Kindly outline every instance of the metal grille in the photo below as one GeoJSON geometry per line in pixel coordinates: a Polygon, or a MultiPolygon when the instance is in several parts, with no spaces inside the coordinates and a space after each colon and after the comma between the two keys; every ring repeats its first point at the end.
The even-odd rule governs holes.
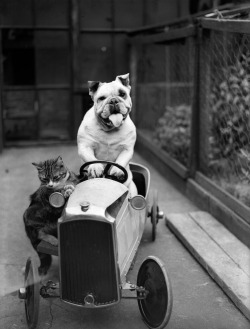
{"type": "Polygon", "coordinates": [[[205,36],[203,44],[201,56],[201,79],[200,83],[201,89],[201,121],[203,124],[201,128],[201,151],[200,168],[203,173],[210,178],[221,187],[244,203],[250,206],[250,188],[249,184],[250,162],[250,35],[212,31],[205,36]]]}
{"type": "Polygon", "coordinates": [[[93,220],[75,220],[62,223],[59,228],[60,236],[60,259],[61,281],[61,296],[63,300],[73,303],[83,305],[85,304],[84,298],[90,293],[94,298],[94,305],[101,306],[118,301],[117,278],[115,255],[112,233],[112,226],[108,223],[93,220]]]}

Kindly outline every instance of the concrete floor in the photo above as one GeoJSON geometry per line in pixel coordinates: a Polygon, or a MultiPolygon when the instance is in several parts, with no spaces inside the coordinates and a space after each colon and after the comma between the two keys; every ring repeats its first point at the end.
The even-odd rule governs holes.
{"type": "MultiPolygon", "coordinates": [[[[39,184],[35,168],[30,163],[34,161],[43,160],[61,155],[64,161],[69,168],[77,172],[80,166],[75,145],[49,146],[48,147],[14,148],[6,149],[0,156],[0,180],[1,184],[0,193],[0,212],[1,216],[0,225],[1,232],[0,275],[1,282],[0,295],[0,329],[20,329],[27,328],[24,310],[24,302],[18,299],[16,291],[24,284],[21,269],[24,265],[28,256],[35,254],[25,234],[22,219],[22,214],[29,203],[28,196],[37,188],[39,184]]],[[[155,242],[151,242],[151,225],[148,220],[143,236],[133,270],[129,273],[128,280],[135,283],[139,265],[149,255],[154,255],[160,258],[166,265],[172,284],[174,301],[172,315],[167,327],[171,329],[207,329],[245,329],[250,328],[250,324],[223,292],[169,230],[165,225],[164,221],[159,222],[157,229],[157,237],[155,242]]],[[[41,297],[38,329],[73,329],[97,328],[107,329],[147,328],[142,320],[136,301],[122,300],[118,305],[111,308],[95,310],[88,310],[66,305],[59,300],[44,300],[41,297]]],[[[158,173],[146,160],[135,154],[134,161],[145,165],[151,170],[151,189],[157,189],[159,193],[159,206],[166,213],[177,213],[198,210],[195,206],[158,173]]],[[[55,274],[57,270],[57,261],[55,257],[51,273],[55,274]]]]}

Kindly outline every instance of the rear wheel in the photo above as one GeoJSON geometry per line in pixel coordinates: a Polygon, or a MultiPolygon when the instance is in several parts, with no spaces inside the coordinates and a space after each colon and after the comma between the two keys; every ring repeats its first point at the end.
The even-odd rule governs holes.
{"type": "Polygon", "coordinates": [[[156,231],[158,220],[158,214],[159,210],[158,203],[158,195],[157,191],[155,191],[153,192],[152,201],[152,205],[150,214],[152,226],[152,241],[155,241],[156,235],[156,231]]]}
{"type": "Polygon", "coordinates": [[[25,303],[25,308],[26,318],[28,326],[29,329],[35,329],[37,325],[38,321],[39,310],[40,294],[40,278],[38,274],[38,268],[36,263],[33,259],[29,258],[28,257],[26,264],[24,282],[26,294],[25,303]]]}
{"type": "Polygon", "coordinates": [[[169,321],[172,309],[173,300],[171,284],[166,271],[164,264],[156,257],[150,256],[143,262],[139,270],[137,280],[137,286],[144,287],[147,292],[147,295],[145,299],[138,299],[138,305],[143,319],[149,328],[160,329],[165,327],[169,321]]]}

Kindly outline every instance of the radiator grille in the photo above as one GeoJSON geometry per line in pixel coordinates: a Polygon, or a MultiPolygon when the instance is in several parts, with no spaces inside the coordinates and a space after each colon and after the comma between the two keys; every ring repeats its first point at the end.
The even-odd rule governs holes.
{"type": "Polygon", "coordinates": [[[59,227],[60,237],[60,259],[61,281],[61,298],[66,301],[77,304],[84,305],[84,299],[88,294],[92,294],[95,300],[94,304],[97,306],[113,303],[118,300],[116,263],[114,253],[114,249],[111,224],[94,220],[74,220],[62,223],[59,227]]]}

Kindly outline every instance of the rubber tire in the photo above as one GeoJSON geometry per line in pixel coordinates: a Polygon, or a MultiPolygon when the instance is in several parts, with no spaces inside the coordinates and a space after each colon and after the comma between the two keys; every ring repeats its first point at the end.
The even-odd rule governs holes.
{"type": "Polygon", "coordinates": [[[158,203],[158,195],[157,191],[153,191],[152,200],[151,215],[152,231],[151,238],[152,236],[152,241],[155,241],[156,237],[156,231],[158,220],[158,210],[159,212],[158,203]]]}
{"type": "Polygon", "coordinates": [[[25,270],[24,283],[24,287],[26,288],[25,311],[27,324],[29,329],[35,329],[37,325],[38,321],[39,312],[40,296],[40,278],[38,272],[38,268],[37,263],[33,259],[29,257],[27,260],[25,270]]]}
{"type": "Polygon", "coordinates": [[[164,328],[167,324],[170,318],[172,310],[173,300],[172,290],[171,283],[169,278],[164,264],[158,258],[153,256],[148,256],[141,265],[138,273],[137,280],[137,285],[144,288],[149,291],[148,296],[144,299],[138,299],[138,304],[140,312],[144,321],[149,328],[155,329],[159,329],[164,328]]]}

